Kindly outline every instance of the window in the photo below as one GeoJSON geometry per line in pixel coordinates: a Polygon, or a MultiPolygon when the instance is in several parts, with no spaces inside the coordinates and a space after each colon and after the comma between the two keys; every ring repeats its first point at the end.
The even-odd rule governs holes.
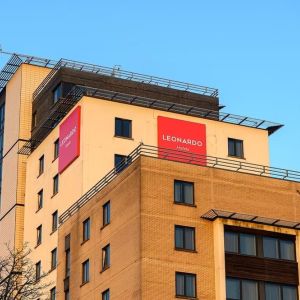
{"type": "Polygon", "coordinates": [[[176,296],[182,296],[187,297],[196,298],[196,276],[195,274],[185,273],[176,272],[176,296]]]}
{"type": "Polygon", "coordinates": [[[110,246],[109,244],[103,248],[102,251],[102,271],[103,271],[110,267],[110,246]]]}
{"type": "Polygon", "coordinates": [[[228,155],[231,156],[240,158],[244,158],[243,141],[241,140],[230,138],[228,138],[228,155]]]}
{"type": "Polygon", "coordinates": [[[131,157],[123,155],[117,154],[115,154],[114,161],[115,169],[116,167],[116,172],[120,172],[128,166],[131,162],[131,157]]]}
{"type": "Polygon", "coordinates": [[[52,215],[52,232],[55,232],[57,230],[58,226],[58,211],[55,211],[52,215]]]}
{"type": "Polygon", "coordinates": [[[82,284],[84,284],[88,282],[89,282],[89,260],[86,260],[86,261],[82,263],[82,284]]]}
{"type": "Polygon", "coordinates": [[[132,121],[130,120],[123,119],[119,118],[115,118],[115,136],[121,137],[125,137],[130,138],[132,137],[132,121]]]}
{"type": "Polygon", "coordinates": [[[53,196],[57,194],[59,189],[59,176],[58,174],[54,176],[53,179],[53,196]]]}
{"type": "Polygon", "coordinates": [[[38,194],[38,205],[37,210],[40,210],[43,206],[43,189],[39,191],[38,194]]]}
{"type": "Polygon", "coordinates": [[[293,241],[289,240],[280,239],[271,237],[263,237],[263,253],[264,257],[269,258],[279,259],[290,260],[294,261],[295,259],[295,246],[293,241]]]}
{"type": "Polygon", "coordinates": [[[267,282],[260,281],[248,280],[226,277],[226,299],[229,300],[297,300],[297,290],[296,286],[286,285],[267,282]]]}
{"type": "Polygon", "coordinates": [[[54,160],[58,158],[59,154],[59,139],[57,139],[54,143],[54,160]]]}
{"type": "Polygon", "coordinates": [[[110,201],[109,201],[103,205],[103,227],[109,224],[110,224],[110,201]]]}
{"type": "Polygon", "coordinates": [[[71,260],[70,253],[70,234],[65,237],[65,276],[67,279],[70,275],[71,260]]]}
{"type": "Polygon", "coordinates": [[[294,240],[283,237],[276,237],[265,235],[262,233],[256,234],[240,232],[236,232],[228,230],[225,230],[225,251],[231,253],[254,256],[265,258],[278,259],[286,260],[295,261],[295,245],[294,240]]]}
{"type": "Polygon", "coordinates": [[[42,240],[42,225],[41,225],[37,227],[37,244],[36,244],[37,246],[41,244],[42,240]]]}
{"type": "Polygon", "coordinates": [[[36,263],[36,280],[38,281],[41,277],[41,261],[40,261],[36,263]]]}
{"type": "Polygon", "coordinates": [[[56,298],[56,288],[55,287],[51,289],[50,292],[50,300],[55,300],[56,298]]]}
{"type": "Polygon", "coordinates": [[[226,299],[229,300],[259,300],[258,282],[250,280],[242,280],[230,278],[226,278],[226,299]]]}
{"type": "Polygon", "coordinates": [[[83,242],[84,242],[90,239],[90,218],[86,219],[83,223],[83,242]]]}
{"type": "Polygon", "coordinates": [[[32,129],[36,127],[37,123],[37,112],[34,112],[32,115],[32,129]]]}
{"type": "Polygon", "coordinates": [[[195,228],[175,225],[175,248],[178,250],[195,250],[195,228]]]}
{"type": "Polygon", "coordinates": [[[51,253],[51,270],[55,269],[57,265],[57,248],[56,248],[52,250],[51,253]]]}
{"type": "Polygon", "coordinates": [[[39,175],[41,175],[44,171],[44,155],[42,155],[39,160],[39,175]]]}
{"type": "Polygon", "coordinates": [[[175,203],[191,205],[195,204],[194,203],[194,184],[195,183],[176,180],[174,182],[174,199],[175,203]]]}
{"type": "Polygon", "coordinates": [[[69,290],[66,290],[65,293],[65,300],[70,300],[70,294],[69,290]]]}
{"type": "Polygon", "coordinates": [[[53,91],[53,103],[55,104],[60,98],[61,96],[62,98],[62,85],[61,83],[57,85],[53,91]]]}
{"type": "Polygon", "coordinates": [[[102,300],[110,300],[110,290],[108,289],[106,290],[102,293],[102,300]]]}

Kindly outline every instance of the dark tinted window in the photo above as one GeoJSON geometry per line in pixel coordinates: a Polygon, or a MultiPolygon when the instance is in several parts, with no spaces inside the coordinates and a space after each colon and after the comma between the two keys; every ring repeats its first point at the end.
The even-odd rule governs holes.
{"type": "Polygon", "coordinates": [[[42,226],[41,224],[38,228],[37,226],[37,245],[40,245],[42,241],[42,226]]]}
{"type": "Polygon", "coordinates": [[[54,177],[53,178],[53,195],[57,194],[59,189],[59,176],[58,174],[54,177]]]}
{"type": "Polygon", "coordinates": [[[295,259],[295,246],[293,241],[287,240],[280,240],[280,258],[283,259],[290,260],[294,261],[295,259]]]}
{"type": "Polygon", "coordinates": [[[130,120],[123,119],[119,118],[115,118],[115,136],[126,137],[131,138],[131,131],[132,121],[130,120]]]}
{"type": "Polygon", "coordinates": [[[38,210],[42,208],[43,206],[43,190],[40,190],[39,194],[38,192],[38,210]]]}
{"type": "Polygon", "coordinates": [[[39,175],[41,175],[44,171],[44,155],[40,157],[39,162],[39,175]]]}
{"type": "Polygon", "coordinates": [[[55,269],[57,264],[57,250],[56,248],[52,250],[51,253],[51,269],[55,269]]]}
{"type": "Polygon", "coordinates": [[[56,231],[58,227],[58,213],[56,210],[52,215],[52,232],[56,231]]]}
{"type": "Polygon", "coordinates": [[[82,282],[83,284],[89,282],[89,260],[86,260],[82,265],[82,282]]]}
{"type": "Polygon", "coordinates": [[[59,139],[57,139],[54,143],[54,159],[58,158],[59,154],[59,139]]]}
{"type": "Polygon", "coordinates": [[[62,85],[60,82],[60,84],[56,86],[56,87],[53,91],[53,103],[56,103],[60,98],[61,96],[62,98],[62,85]]]}
{"type": "Polygon", "coordinates": [[[239,280],[234,279],[230,278],[227,278],[226,281],[226,299],[236,300],[240,300],[240,284],[239,280]]]}
{"type": "Polygon", "coordinates": [[[56,298],[56,288],[55,287],[51,289],[50,292],[50,300],[55,300],[56,298]]]}
{"type": "Polygon", "coordinates": [[[174,198],[175,203],[189,204],[192,205],[194,204],[194,184],[195,183],[176,180],[174,182],[174,198]]]}
{"type": "Polygon", "coordinates": [[[238,253],[239,249],[239,242],[238,233],[228,231],[230,232],[225,232],[225,251],[227,252],[238,253]]]}
{"type": "Polygon", "coordinates": [[[107,290],[102,293],[102,300],[110,300],[110,293],[109,289],[107,290]]]}
{"type": "Polygon", "coordinates": [[[176,249],[195,250],[195,228],[190,227],[178,226],[176,224],[175,229],[175,247],[176,249]]]}
{"type": "Polygon", "coordinates": [[[243,142],[244,141],[236,139],[228,138],[228,155],[231,156],[242,158],[244,157],[243,142]]]}
{"type": "Polygon", "coordinates": [[[195,298],[196,296],[196,275],[194,274],[186,273],[182,273],[176,272],[176,295],[178,296],[182,296],[195,298]]]}
{"type": "Polygon", "coordinates": [[[279,257],[279,250],[278,239],[271,237],[263,237],[263,251],[264,257],[270,258],[274,258],[278,259],[279,257]]]}
{"type": "Polygon", "coordinates": [[[109,201],[103,205],[103,226],[104,226],[110,223],[110,201],[109,201]]]}
{"type": "Polygon", "coordinates": [[[83,223],[83,241],[89,240],[90,236],[90,218],[86,219],[83,223]]]}
{"type": "Polygon", "coordinates": [[[255,235],[251,234],[245,234],[241,233],[240,236],[240,253],[243,254],[247,255],[251,255],[255,256],[256,254],[256,240],[255,235]]]}
{"type": "Polygon", "coordinates": [[[120,172],[125,168],[131,163],[131,157],[123,155],[117,154],[115,154],[114,159],[114,165],[116,169],[117,172],[120,172]]]}
{"type": "Polygon", "coordinates": [[[104,270],[110,267],[110,245],[108,245],[102,249],[102,270],[104,270]]]}
{"type": "Polygon", "coordinates": [[[36,262],[36,280],[39,280],[41,276],[41,263],[40,260],[37,264],[36,262]]]}

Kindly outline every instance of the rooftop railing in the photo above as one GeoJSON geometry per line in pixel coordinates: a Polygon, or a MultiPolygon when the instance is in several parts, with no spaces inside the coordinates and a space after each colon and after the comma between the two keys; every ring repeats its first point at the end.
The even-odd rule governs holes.
{"type": "Polygon", "coordinates": [[[165,79],[160,77],[152,76],[118,69],[91,64],[74,61],[65,59],[61,59],[53,68],[53,69],[37,88],[33,94],[33,100],[35,100],[38,95],[51,80],[55,75],[60,68],[66,68],[107,76],[138,82],[148,84],[180,90],[199,94],[214,97],[218,97],[218,89],[208,87],[199,85],[182,82],[174,80],[165,79]]]}
{"type": "Polygon", "coordinates": [[[137,159],[141,156],[145,156],[150,157],[197,165],[200,167],[207,167],[242,173],[276,179],[291,181],[300,182],[300,172],[277,168],[256,164],[249,163],[235,160],[202,155],[188,152],[147,145],[141,144],[129,154],[125,160],[124,160],[109,172],[98,182],[77,201],[66,210],[59,218],[59,223],[62,224],[68,220],[73,215],[91,199],[103,189],[125,169],[137,159]]]}

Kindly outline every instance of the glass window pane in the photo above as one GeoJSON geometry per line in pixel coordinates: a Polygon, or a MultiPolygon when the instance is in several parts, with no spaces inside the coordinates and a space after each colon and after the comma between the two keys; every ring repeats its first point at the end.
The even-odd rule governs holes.
{"type": "Polygon", "coordinates": [[[240,298],[240,284],[239,280],[230,278],[227,278],[226,281],[226,298],[230,299],[239,300],[240,298]]]}
{"type": "Polygon", "coordinates": [[[174,186],[174,190],[175,202],[179,202],[180,203],[182,202],[181,191],[181,183],[177,181],[175,181],[174,186]]]}
{"type": "Polygon", "coordinates": [[[185,228],[185,248],[189,250],[195,250],[194,243],[194,229],[192,228],[185,228]]]}
{"type": "Polygon", "coordinates": [[[266,283],[265,286],[265,290],[266,300],[281,300],[280,287],[280,286],[276,284],[266,283]]]}
{"type": "Polygon", "coordinates": [[[181,227],[175,227],[175,247],[178,248],[183,248],[184,246],[183,240],[184,240],[183,228],[181,227]]]}
{"type": "Polygon", "coordinates": [[[177,273],[176,276],[176,295],[184,295],[184,275],[182,274],[177,273]]]}
{"type": "Polygon", "coordinates": [[[122,135],[122,123],[121,119],[115,119],[115,135],[120,136],[122,135]]]}
{"type": "Polygon", "coordinates": [[[289,240],[280,240],[280,253],[281,259],[291,260],[295,260],[295,255],[294,242],[289,240]]]}
{"type": "Polygon", "coordinates": [[[127,137],[131,137],[130,131],[131,131],[130,129],[131,121],[127,120],[124,120],[123,123],[123,136],[127,137]]]}
{"type": "Polygon", "coordinates": [[[240,253],[243,254],[247,255],[251,255],[255,256],[256,254],[256,240],[255,235],[249,234],[240,234],[240,253]]]}
{"type": "Polygon", "coordinates": [[[243,142],[238,140],[236,142],[236,150],[235,148],[236,152],[236,156],[239,157],[243,157],[243,142]]]}
{"type": "Polygon", "coordinates": [[[233,232],[225,232],[225,251],[227,252],[238,253],[238,234],[233,232]]]}
{"type": "Polygon", "coordinates": [[[245,300],[258,300],[258,286],[257,282],[248,280],[243,280],[242,283],[242,299],[245,300]]]}
{"type": "Polygon", "coordinates": [[[191,297],[195,297],[196,295],[196,287],[195,276],[193,275],[186,275],[186,295],[184,296],[191,297]]]}
{"type": "Polygon", "coordinates": [[[194,203],[193,196],[193,184],[191,183],[184,183],[184,202],[189,204],[193,204],[194,203]]]}
{"type": "Polygon", "coordinates": [[[271,258],[277,258],[278,260],[279,256],[278,241],[276,238],[268,237],[263,237],[263,251],[264,257],[271,258]]]}
{"type": "Polygon", "coordinates": [[[297,300],[297,290],[295,286],[282,286],[282,291],[283,299],[281,300],[297,300]]]}

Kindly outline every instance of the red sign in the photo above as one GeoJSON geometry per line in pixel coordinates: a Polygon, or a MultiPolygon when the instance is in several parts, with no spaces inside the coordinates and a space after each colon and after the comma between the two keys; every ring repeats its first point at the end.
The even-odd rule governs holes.
{"type": "Polygon", "coordinates": [[[59,173],[62,173],[75,159],[79,157],[80,153],[80,122],[81,108],[79,105],[67,118],[60,126],[59,131],[59,163],[58,161],[59,169],[59,173]]]}
{"type": "Polygon", "coordinates": [[[190,162],[201,165],[206,165],[206,125],[182,120],[181,120],[158,116],[158,142],[159,152],[158,154],[159,158],[166,158],[170,160],[185,162],[190,162]],[[165,150],[167,149],[173,149],[171,150],[165,150]]]}

